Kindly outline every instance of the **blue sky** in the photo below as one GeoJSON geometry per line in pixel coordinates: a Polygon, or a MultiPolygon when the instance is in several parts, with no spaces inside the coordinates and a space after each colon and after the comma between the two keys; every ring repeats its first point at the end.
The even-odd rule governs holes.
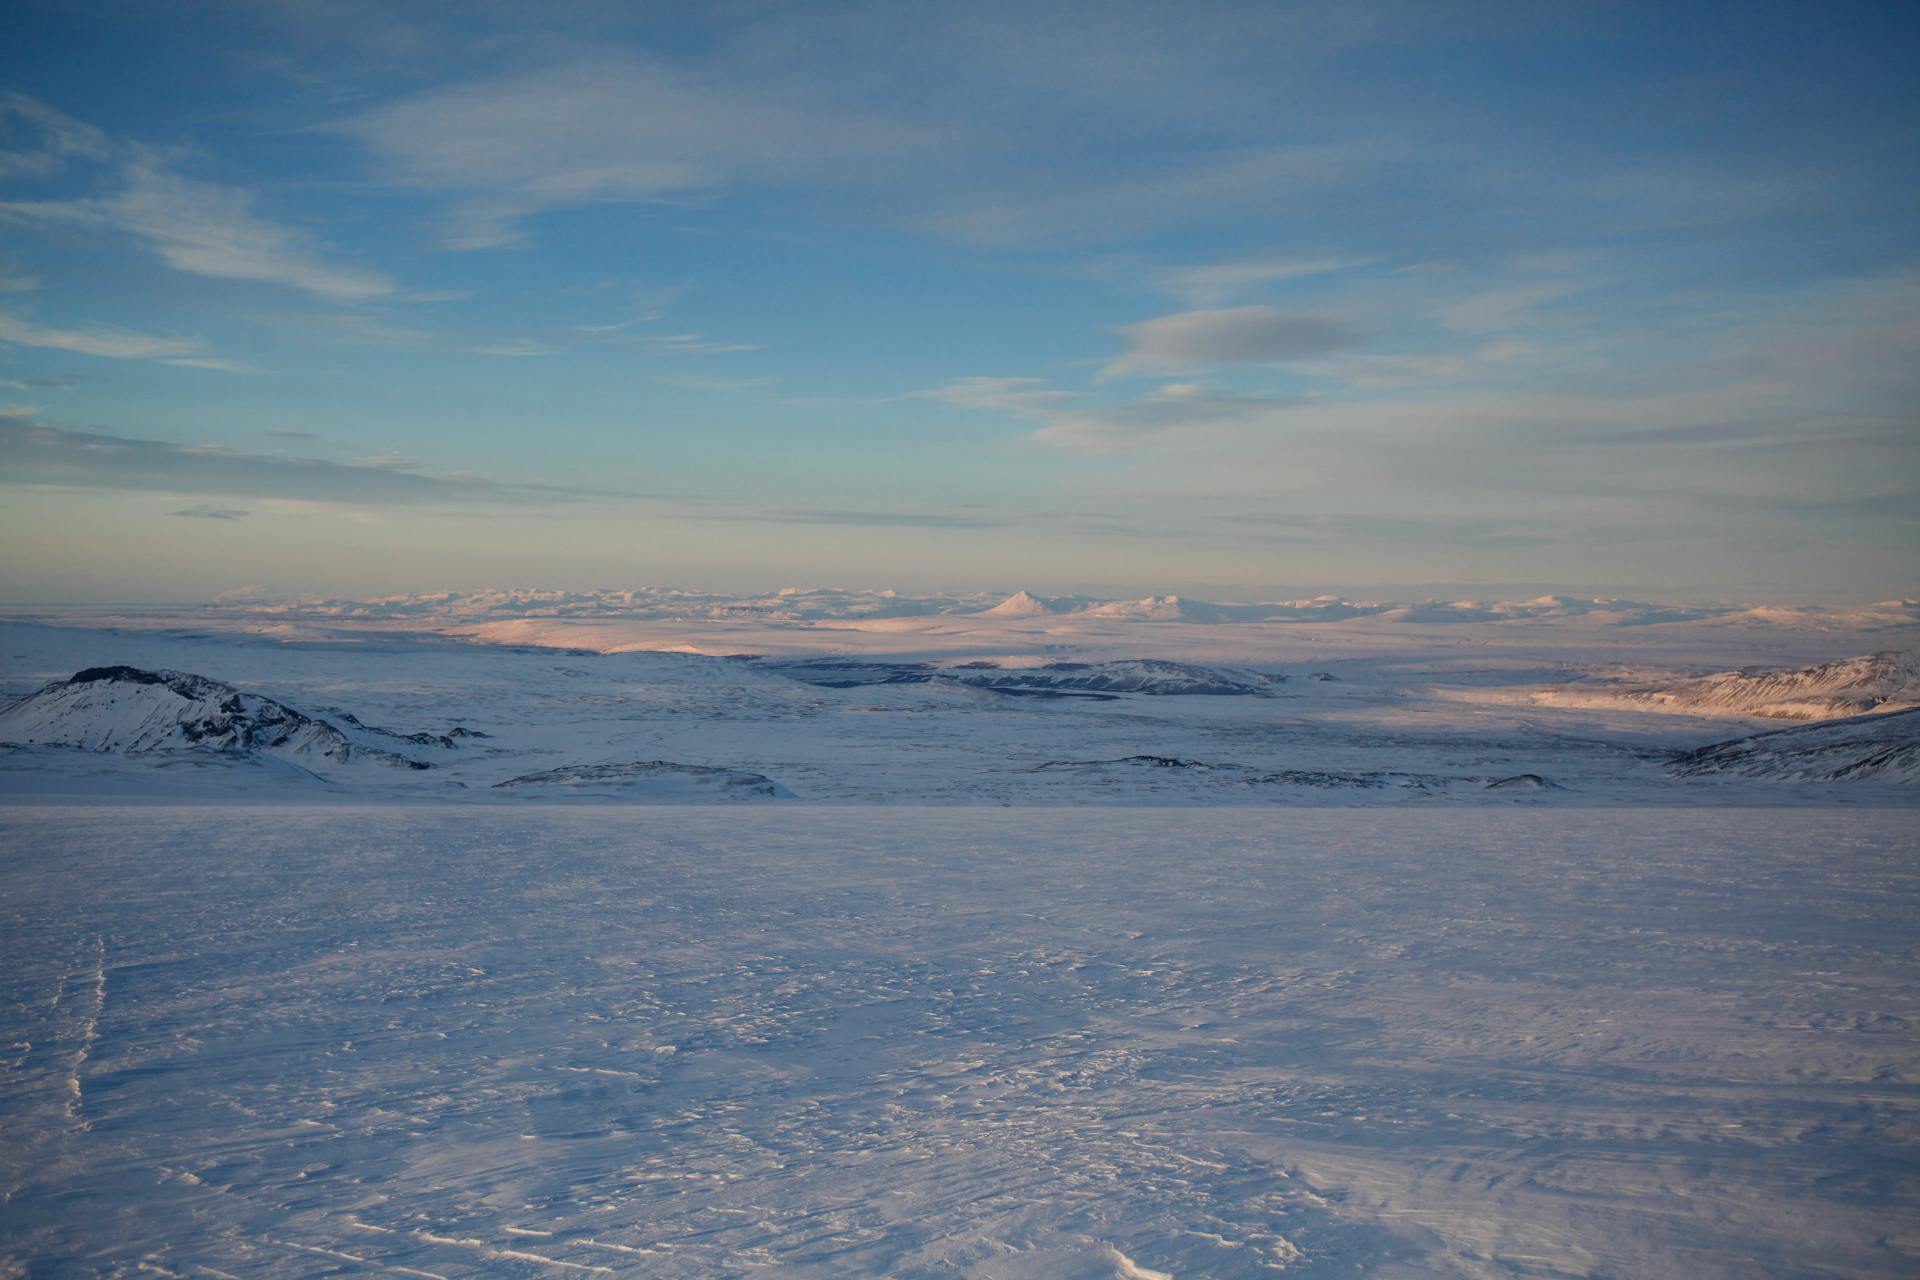
{"type": "Polygon", "coordinates": [[[1566,588],[1845,601],[1915,593],[1920,321],[1920,11],[1909,5],[973,4],[407,5],[293,1],[178,6],[15,2],[0,50],[0,433],[0,599],[197,599],[234,587],[349,594],[491,585],[873,586],[1252,595],[1311,590],[1566,588]]]}

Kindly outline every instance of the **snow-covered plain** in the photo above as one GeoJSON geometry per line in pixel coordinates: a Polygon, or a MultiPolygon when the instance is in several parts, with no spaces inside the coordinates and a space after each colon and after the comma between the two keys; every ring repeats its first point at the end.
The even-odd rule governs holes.
{"type": "Polygon", "coordinates": [[[1920,1264],[1920,922],[1910,815],[1846,810],[1785,824],[1777,811],[692,809],[11,806],[3,810],[0,1250],[18,1275],[887,1276],[901,1277],[1911,1275],[1920,1264]]]}
{"type": "Polygon", "coordinates": [[[0,621],[0,1276],[804,1276],[1001,1277],[1914,1275],[1920,1261],[1920,853],[1913,819],[1920,765],[1913,602],[1829,611],[1579,603],[1237,606],[797,592],[742,602],[672,593],[528,593],[178,610],[64,610],[0,621]]]}

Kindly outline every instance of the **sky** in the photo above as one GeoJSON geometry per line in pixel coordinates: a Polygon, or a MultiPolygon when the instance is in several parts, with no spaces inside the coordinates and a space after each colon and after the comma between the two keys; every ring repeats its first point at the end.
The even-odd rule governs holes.
{"type": "Polygon", "coordinates": [[[12,0],[0,66],[0,602],[197,600],[235,589],[341,596],[493,586],[767,589],[781,584],[1273,598],[1291,593],[1551,589],[1842,603],[1920,594],[1920,14],[1915,4],[974,3],[402,4],[331,0],[180,4],[12,0]]]}

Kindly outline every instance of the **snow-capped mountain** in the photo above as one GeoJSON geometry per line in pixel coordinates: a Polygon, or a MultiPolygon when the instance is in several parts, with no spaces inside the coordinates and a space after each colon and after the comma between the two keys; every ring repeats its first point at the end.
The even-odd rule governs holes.
{"type": "Polygon", "coordinates": [[[1680,756],[1671,771],[1677,777],[1735,776],[1790,782],[1872,781],[1911,784],[1920,782],[1920,707],[1902,711],[1784,729],[1712,745],[1680,756]]]}
{"type": "Polygon", "coordinates": [[[196,752],[268,756],[311,768],[366,762],[411,769],[426,769],[432,766],[386,750],[355,743],[333,723],[311,717],[275,701],[202,676],[171,670],[143,670],[125,665],[83,669],[68,680],[56,682],[0,711],[0,741],[116,753],[196,752]]]}
{"type": "Polygon", "coordinates": [[[1730,715],[1792,720],[1827,720],[1920,706],[1920,669],[1909,654],[1888,651],[1795,669],[1750,668],[1689,679],[1654,682],[1584,682],[1537,694],[1534,700],[1546,705],[1573,707],[1614,707],[1696,715],[1730,715]]]}
{"type": "Polygon", "coordinates": [[[1071,613],[1085,607],[1090,601],[1081,597],[1040,597],[1025,590],[1021,590],[980,612],[980,616],[1002,618],[1024,618],[1071,613]]]}

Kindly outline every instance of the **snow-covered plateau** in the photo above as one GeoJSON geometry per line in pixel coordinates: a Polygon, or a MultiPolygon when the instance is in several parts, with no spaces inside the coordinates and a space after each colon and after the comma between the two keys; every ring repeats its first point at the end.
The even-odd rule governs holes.
{"type": "Polygon", "coordinates": [[[1844,611],[1541,600],[1253,605],[798,591],[740,601],[678,593],[505,593],[189,609],[18,611],[0,623],[0,1276],[888,1276],[917,1278],[1907,1276],[1920,1271],[1920,734],[1912,601],[1844,611]]]}

